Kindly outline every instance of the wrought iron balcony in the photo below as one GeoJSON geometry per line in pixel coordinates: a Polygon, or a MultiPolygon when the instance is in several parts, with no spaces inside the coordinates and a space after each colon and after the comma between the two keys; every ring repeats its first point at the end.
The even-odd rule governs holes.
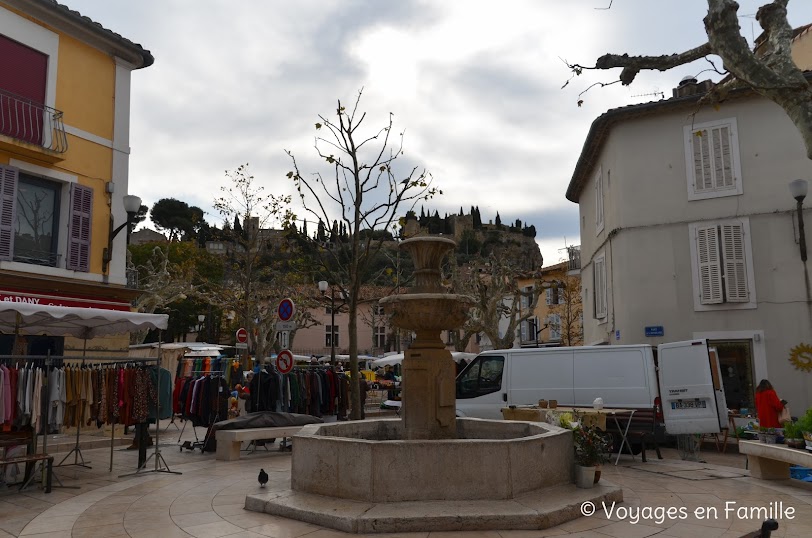
{"type": "Polygon", "coordinates": [[[581,258],[580,245],[575,246],[567,246],[568,258],[568,271],[575,271],[581,269],[581,258]]]}
{"type": "Polygon", "coordinates": [[[0,134],[35,145],[56,153],[65,153],[68,148],[67,139],[63,122],[63,112],[25,98],[4,90],[0,88],[0,134]]]}

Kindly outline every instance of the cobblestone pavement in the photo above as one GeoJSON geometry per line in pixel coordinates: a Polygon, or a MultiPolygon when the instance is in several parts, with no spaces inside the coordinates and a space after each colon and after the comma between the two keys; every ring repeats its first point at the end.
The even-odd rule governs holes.
{"type": "MultiPolygon", "coordinates": [[[[135,470],[137,453],[115,447],[113,471],[109,473],[110,447],[82,450],[93,469],[72,466],[56,468],[57,475],[65,486],[79,486],[79,490],[56,487],[50,495],[34,487],[19,493],[15,488],[0,493],[0,538],[11,536],[42,537],[221,537],[327,538],[350,535],[304,523],[243,510],[245,494],[259,491],[256,476],[261,466],[270,474],[269,490],[289,488],[291,455],[275,448],[245,455],[239,462],[217,462],[212,454],[177,450],[178,431],[173,427],[160,437],[162,454],[171,469],[184,474],[147,473],[139,476],[118,478],[122,474],[135,470]]],[[[683,462],[674,450],[664,450],[665,460],[650,459],[646,464],[623,455],[619,466],[603,465],[603,479],[623,486],[625,502],[614,507],[597,507],[594,516],[583,517],[551,529],[533,531],[432,532],[370,535],[382,538],[405,537],[531,538],[552,536],[589,537],[739,537],[760,527],[761,514],[749,514],[755,507],[772,507],[783,514],[775,537],[812,537],[812,485],[794,481],[767,482],[748,477],[744,457],[737,454],[717,454],[713,448],[700,456],[710,463],[683,462]]],[[[191,429],[187,428],[183,439],[189,438],[191,429]]]]}

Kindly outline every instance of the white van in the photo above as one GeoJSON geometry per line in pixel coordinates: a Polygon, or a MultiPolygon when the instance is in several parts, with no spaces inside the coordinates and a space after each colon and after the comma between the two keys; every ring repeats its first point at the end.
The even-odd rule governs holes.
{"type": "Polygon", "coordinates": [[[483,352],[472,360],[456,379],[456,416],[495,419],[502,419],[501,409],[508,406],[536,405],[540,399],[555,400],[562,406],[591,406],[596,398],[601,397],[606,408],[656,409],[657,438],[664,436],[663,421],[669,433],[715,433],[726,423],[721,419],[727,415],[723,390],[718,380],[718,361],[704,339],[660,345],[659,350],[661,373],[659,378],[652,345],[631,345],[508,349],[483,352]],[[666,415],[663,419],[660,386],[668,396],[666,415]]]}
{"type": "Polygon", "coordinates": [[[660,403],[656,369],[652,348],[648,345],[629,345],[607,346],[595,346],[509,349],[486,351],[477,356],[456,378],[457,416],[496,419],[502,419],[501,409],[508,406],[536,405],[540,399],[555,400],[562,406],[591,406],[596,398],[602,398],[605,407],[651,409],[660,403]]]}

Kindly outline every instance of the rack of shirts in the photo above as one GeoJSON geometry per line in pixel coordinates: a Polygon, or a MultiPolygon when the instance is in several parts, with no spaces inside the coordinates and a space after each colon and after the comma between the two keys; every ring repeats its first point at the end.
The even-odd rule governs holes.
{"type": "Polygon", "coordinates": [[[263,411],[278,411],[311,415],[319,417],[326,415],[336,415],[341,418],[346,416],[349,403],[349,377],[342,372],[336,372],[331,366],[320,366],[296,367],[288,373],[283,374],[269,364],[255,374],[249,386],[250,395],[247,405],[248,412],[263,411]]]}
{"type": "Polygon", "coordinates": [[[229,386],[222,371],[191,371],[190,376],[176,381],[173,397],[174,412],[181,415],[185,419],[184,427],[179,436],[179,443],[187,423],[191,421],[193,428],[203,426],[208,427],[203,441],[198,440],[196,428],[193,430],[195,434],[195,441],[186,441],[180,446],[181,451],[185,448],[191,451],[198,447],[202,451],[211,433],[213,424],[227,417],[229,386]]]}
{"type": "Polygon", "coordinates": [[[206,357],[184,357],[178,361],[175,378],[177,384],[178,379],[193,377],[194,374],[221,373],[230,388],[241,381],[241,369],[239,359],[223,357],[214,358],[206,357]]]}

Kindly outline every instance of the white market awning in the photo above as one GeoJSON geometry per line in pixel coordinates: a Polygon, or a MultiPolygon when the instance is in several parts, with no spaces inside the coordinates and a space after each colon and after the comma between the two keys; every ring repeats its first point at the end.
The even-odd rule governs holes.
{"type": "Polygon", "coordinates": [[[0,301],[0,333],[13,334],[18,331],[25,335],[72,336],[80,338],[91,339],[98,336],[111,335],[144,330],[167,328],[169,316],[165,314],[151,314],[92,308],[56,306],[0,301]]]}

